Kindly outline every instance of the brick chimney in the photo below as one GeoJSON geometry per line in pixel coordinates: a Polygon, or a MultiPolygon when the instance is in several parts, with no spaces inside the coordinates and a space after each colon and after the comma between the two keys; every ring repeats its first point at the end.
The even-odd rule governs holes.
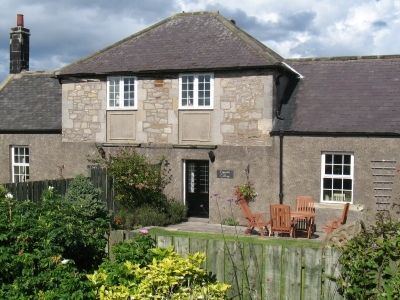
{"type": "Polygon", "coordinates": [[[24,18],[22,14],[17,14],[17,26],[12,28],[10,34],[10,74],[17,74],[24,70],[29,71],[29,42],[30,30],[24,27],[24,18]]]}

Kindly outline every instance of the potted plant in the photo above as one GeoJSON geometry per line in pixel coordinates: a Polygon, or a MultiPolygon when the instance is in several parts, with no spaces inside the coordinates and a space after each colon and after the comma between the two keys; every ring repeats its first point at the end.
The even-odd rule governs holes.
{"type": "Polygon", "coordinates": [[[235,186],[235,190],[234,195],[237,197],[236,202],[240,200],[244,200],[247,202],[253,201],[256,196],[258,195],[255,191],[253,184],[251,182],[247,181],[244,185],[241,185],[235,186]]]}

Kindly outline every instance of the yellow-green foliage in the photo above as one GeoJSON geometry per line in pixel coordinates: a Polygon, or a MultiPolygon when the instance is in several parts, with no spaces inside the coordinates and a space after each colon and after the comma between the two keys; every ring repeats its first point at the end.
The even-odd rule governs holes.
{"type": "Polygon", "coordinates": [[[167,248],[157,248],[150,250],[164,258],[160,260],[154,259],[152,263],[142,268],[137,264],[133,264],[128,261],[123,264],[124,268],[119,270],[119,276],[124,276],[128,279],[119,281],[124,283],[117,286],[111,286],[107,285],[107,273],[101,269],[97,271],[92,275],[88,275],[89,280],[97,287],[96,293],[101,300],[108,300],[127,299],[130,295],[130,299],[207,299],[212,300],[226,299],[226,292],[230,286],[216,281],[204,270],[200,268],[201,263],[205,260],[205,253],[188,254],[187,257],[182,257],[173,251],[173,247],[167,248]]]}

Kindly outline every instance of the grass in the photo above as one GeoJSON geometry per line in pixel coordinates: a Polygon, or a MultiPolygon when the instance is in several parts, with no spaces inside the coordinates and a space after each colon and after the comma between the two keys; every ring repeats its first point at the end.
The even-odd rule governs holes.
{"type": "Polygon", "coordinates": [[[226,234],[202,233],[198,233],[179,231],[173,231],[167,230],[160,228],[154,228],[149,230],[149,233],[156,236],[173,236],[188,237],[204,239],[210,239],[211,236],[215,240],[238,241],[247,243],[264,244],[272,245],[291,246],[296,246],[316,248],[320,248],[322,244],[321,242],[305,240],[295,240],[291,238],[262,238],[258,236],[243,236],[226,234]]]}

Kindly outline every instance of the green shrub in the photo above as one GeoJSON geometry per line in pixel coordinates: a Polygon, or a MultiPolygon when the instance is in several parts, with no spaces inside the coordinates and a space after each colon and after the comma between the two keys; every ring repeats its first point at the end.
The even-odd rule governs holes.
{"type": "Polygon", "coordinates": [[[89,280],[94,284],[94,293],[101,299],[133,299],[203,299],[226,299],[226,291],[231,286],[217,282],[215,278],[199,267],[205,260],[205,253],[188,254],[186,259],[173,251],[173,246],[165,249],[157,248],[150,250],[154,254],[153,262],[143,267],[130,261],[115,264],[110,268],[105,269],[100,266],[99,270],[95,271],[93,275],[88,275],[89,280]]]}
{"type": "Polygon", "coordinates": [[[228,219],[224,219],[221,223],[223,225],[233,226],[237,226],[239,223],[239,222],[231,218],[226,218],[228,219]]]}
{"type": "Polygon", "coordinates": [[[119,213],[119,217],[121,218],[126,229],[134,229],[138,227],[153,226],[166,226],[171,224],[175,224],[183,221],[187,219],[187,207],[182,203],[174,200],[170,200],[165,202],[165,206],[161,208],[154,207],[150,205],[144,205],[139,207],[132,211],[126,209],[122,209],[119,213]]]}
{"type": "Polygon", "coordinates": [[[120,148],[114,156],[110,157],[107,155],[103,157],[90,160],[93,162],[98,163],[103,167],[108,168],[110,174],[114,179],[114,188],[116,192],[116,200],[131,211],[144,205],[149,205],[154,207],[163,208],[167,199],[163,193],[163,189],[169,181],[169,171],[167,161],[163,156],[157,164],[153,164],[147,161],[146,157],[137,153],[134,148],[120,148]]]}
{"type": "Polygon", "coordinates": [[[96,220],[97,218],[101,218],[107,220],[111,219],[112,212],[108,210],[104,202],[101,198],[101,189],[94,188],[93,183],[87,178],[82,175],[78,175],[73,179],[68,188],[65,197],[65,201],[74,208],[77,208],[82,218],[85,218],[89,220],[96,220]]]}
{"type": "Polygon", "coordinates": [[[169,224],[176,224],[181,222],[187,220],[187,213],[188,209],[186,205],[181,202],[180,202],[173,199],[169,201],[167,207],[167,212],[169,219],[169,224]]]}
{"type": "Polygon", "coordinates": [[[38,295],[43,295],[42,299],[92,299],[93,294],[89,283],[84,275],[87,271],[91,272],[98,267],[105,257],[105,250],[106,242],[105,235],[109,229],[109,224],[107,220],[99,218],[95,220],[81,217],[85,214],[85,208],[73,206],[63,201],[62,197],[51,187],[43,193],[40,205],[29,201],[19,201],[10,197],[0,198],[0,262],[0,299],[37,299],[38,295]]]}
{"type": "Polygon", "coordinates": [[[400,221],[385,220],[382,215],[378,215],[376,224],[347,243],[340,258],[341,267],[341,275],[338,280],[341,287],[340,293],[347,299],[351,300],[374,299],[400,299],[400,221]]]}
{"type": "Polygon", "coordinates": [[[120,244],[113,247],[112,249],[116,263],[124,263],[125,261],[129,261],[135,264],[138,264],[142,267],[152,262],[154,256],[150,249],[155,248],[156,244],[154,239],[148,234],[147,230],[141,230],[141,232],[134,237],[120,244]]]}
{"type": "Polygon", "coordinates": [[[6,194],[8,193],[8,191],[1,183],[0,186],[0,199],[5,198],[6,194]]]}
{"type": "Polygon", "coordinates": [[[166,212],[160,211],[160,209],[154,207],[149,205],[144,205],[131,212],[127,210],[123,210],[120,212],[120,216],[123,221],[124,227],[128,229],[132,229],[140,225],[143,226],[165,226],[169,224],[169,218],[166,212]]]}

